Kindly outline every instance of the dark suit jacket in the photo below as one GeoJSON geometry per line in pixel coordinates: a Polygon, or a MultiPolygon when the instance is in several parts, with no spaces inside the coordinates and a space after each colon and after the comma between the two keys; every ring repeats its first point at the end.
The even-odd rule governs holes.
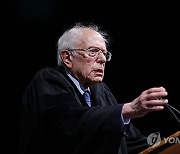
{"type": "Polygon", "coordinates": [[[22,99],[22,121],[20,127],[20,131],[21,135],[20,140],[20,154],[118,154],[135,153],[147,147],[147,139],[131,124],[124,126],[121,116],[122,104],[118,104],[110,90],[103,82],[90,87],[91,93],[92,107],[87,106],[78,90],[66,74],[62,67],[58,67],[54,68],[45,68],[39,71],[27,87],[22,99]]]}

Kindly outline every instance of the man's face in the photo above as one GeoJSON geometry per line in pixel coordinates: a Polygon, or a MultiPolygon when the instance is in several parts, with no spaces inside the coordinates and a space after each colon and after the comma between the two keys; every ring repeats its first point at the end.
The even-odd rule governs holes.
{"type": "MultiPolygon", "coordinates": [[[[72,65],[70,69],[71,73],[78,79],[80,83],[86,87],[92,84],[100,82],[103,80],[105,67],[106,59],[102,52],[93,57],[89,55],[87,51],[77,50],[75,56],[72,56],[71,63],[72,65]]],[[[84,32],[84,37],[82,43],[77,48],[81,49],[85,49],[93,47],[98,48],[102,50],[106,50],[105,42],[100,34],[91,30],[84,32]]]]}

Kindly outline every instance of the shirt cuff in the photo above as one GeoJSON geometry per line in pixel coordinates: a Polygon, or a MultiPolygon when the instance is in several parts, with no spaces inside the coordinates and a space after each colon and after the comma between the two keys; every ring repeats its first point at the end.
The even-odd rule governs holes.
{"type": "Polygon", "coordinates": [[[127,134],[128,128],[128,127],[130,124],[130,119],[124,119],[124,118],[121,112],[122,110],[122,108],[123,104],[117,104],[119,105],[115,106],[114,118],[112,119],[114,119],[113,122],[114,127],[113,127],[116,131],[120,131],[124,133],[125,134],[127,134]]]}
{"type": "Polygon", "coordinates": [[[121,115],[121,120],[123,121],[124,125],[127,124],[131,123],[130,122],[130,119],[128,119],[124,118],[122,114],[121,115]]]}

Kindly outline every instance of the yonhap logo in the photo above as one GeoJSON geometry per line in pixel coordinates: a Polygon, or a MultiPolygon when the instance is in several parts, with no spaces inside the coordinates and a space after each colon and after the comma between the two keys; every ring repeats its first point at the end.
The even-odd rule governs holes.
{"type": "Polygon", "coordinates": [[[147,141],[150,147],[151,146],[152,148],[159,145],[161,141],[160,133],[158,132],[154,132],[156,133],[152,133],[148,136],[147,141]]]}
{"type": "Polygon", "coordinates": [[[176,144],[178,143],[179,145],[180,141],[180,130],[176,136],[176,134],[170,135],[172,136],[165,138],[167,137],[163,137],[161,140],[161,136],[159,132],[152,133],[147,137],[147,141],[150,147],[154,148],[154,147],[159,145],[161,142],[162,140],[163,144],[169,143],[170,144],[176,144]]]}

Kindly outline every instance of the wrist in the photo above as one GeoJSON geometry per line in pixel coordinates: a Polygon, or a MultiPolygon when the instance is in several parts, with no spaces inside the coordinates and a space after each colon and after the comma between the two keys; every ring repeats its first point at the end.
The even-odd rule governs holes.
{"type": "Polygon", "coordinates": [[[122,108],[122,115],[124,119],[129,119],[133,118],[133,117],[134,113],[133,115],[134,111],[131,103],[125,103],[122,108]]]}

